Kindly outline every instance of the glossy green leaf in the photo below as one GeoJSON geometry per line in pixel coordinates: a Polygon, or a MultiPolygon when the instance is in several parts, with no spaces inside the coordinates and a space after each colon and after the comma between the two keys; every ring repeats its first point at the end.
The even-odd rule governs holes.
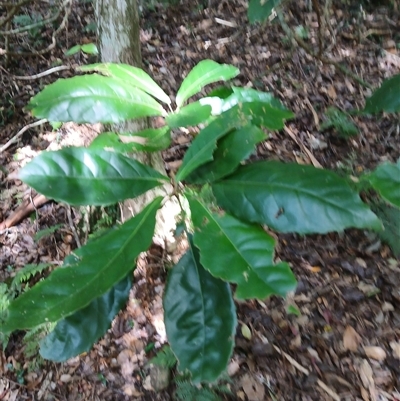
{"type": "Polygon", "coordinates": [[[105,132],[97,136],[93,141],[90,146],[91,149],[108,149],[123,153],[130,153],[136,151],[143,151],[152,152],[167,149],[171,143],[170,128],[166,126],[161,128],[155,129],[151,128],[133,133],[125,133],[105,132]],[[130,137],[124,139],[124,143],[120,137],[130,137]]]}
{"type": "Polygon", "coordinates": [[[160,206],[162,198],[159,197],[152,202],[140,213],[117,228],[98,238],[89,242],[84,246],[74,251],[72,256],[64,262],[64,267],[54,270],[49,277],[40,282],[11,302],[9,306],[7,319],[0,329],[4,333],[9,333],[18,329],[28,329],[43,323],[58,321],[89,305],[92,301],[108,291],[128,274],[134,267],[135,261],[139,254],[148,249],[151,243],[155,227],[156,213],[160,206]]]}
{"type": "Polygon", "coordinates": [[[179,262],[169,273],[164,298],[164,318],[168,340],[179,362],[178,369],[183,372],[187,370],[192,374],[191,380],[195,383],[216,381],[221,374],[225,370],[233,349],[236,324],[235,308],[230,289],[229,284],[215,278],[202,267],[199,260],[198,251],[191,242],[189,250],[182,257],[179,262]]]}
{"type": "Polygon", "coordinates": [[[316,233],[325,233],[333,231],[341,231],[347,228],[368,228],[378,230],[382,228],[381,222],[361,200],[358,194],[348,185],[347,181],[330,171],[319,169],[309,166],[271,161],[272,162],[261,162],[239,167],[237,171],[221,181],[212,183],[212,189],[219,205],[227,211],[240,218],[250,222],[256,222],[267,225],[271,228],[281,232],[296,232],[301,234],[316,233]]]}
{"type": "Polygon", "coordinates": [[[282,0],[250,0],[249,5],[248,12],[248,16],[250,23],[261,22],[265,21],[271,14],[273,9],[280,4],[282,0]]]}
{"type": "Polygon", "coordinates": [[[263,126],[270,129],[281,129],[284,125],[284,120],[293,116],[290,111],[273,108],[268,104],[257,102],[250,102],[248,103],[239,103],[226,111],[219,116],[200,132],[194,140],[185,155],[181,166],[177,173],[176,178],[178,181],[184,179],[197,168],[213,159],[213,155],[217,145],[217,140],[223,137],[235,128],[237,129],[247,125],[263,126]]]}
{"type": "Polygon", "coordinates": [[[93,43],[89,43],[81,45],[81,48],[82,52],[83,52],[90,55],[95,55],[99,54],[97,46],[93,43]]]}
{"type": "Polygon", "coordinates": [[[273,294],[284,296],[290,291],[295,290],[296,280],[287,263],[274,264],[274,254],[275,240],[258,225],[243,222],[227,214],[219,214],[211,212],[204,204],[192,197],[188,197],[194,229],[194,243],[200,250],[200,263],[214,276],[233,283],[237,283],[236,295],[237,299],[245,299],[256,298],[263,299],[273,294]]]}
{"type": "Polygon", "coordinates": [[[166,122],[170,128],[175,128],[193,126],[195,126],[207,120],[211,115],[211,106],[207,105],[203,105],[199,102],[193,102],[188,105],[181,108],[176,113],[170,114],[166,117],[166,122]]]}
{"type": "Polygon", "coordinates": [[[105,205],[115,203],[122,200],[135,197],[151,189],[163,184],[168,178],[162,175],[155,170],[131,158],[118,153],[95,149],[85,148],[66,148],[59,151],[43,152],[20,171],[19,178],[47,197],[74,205],[105,205]]]}
{"type": "Polygon", "coordinates": [[[161,105],[145,92],[116,78],[93,74],[91,75],[77,76],[66,79],[60,79],[46,87],[31,99],[27,107],[35,117],[49,120],[62,122],[73,121],[77,123],[118,123],[134,118],[165,115],[165,112],[161,105]]]}
{"type": "Polygon", "coordinates": [[[105,63],[98,63],[96,64],[87,65],[79,67],[79,70],[86,72],[96,71],[104,75],[113,77],[122,80],[124,84],[138,88],[159,100],[167,104],[172,103],[169,97],[159,86],[146,72],[139,68],[131,66],[127,64],[105,63]]]}
{"type": "Polygon", "coordinates": [[[243,160],[247,159],[255,150],[256,144],[267,138],[266,135],[260,128],[250,125],[248,125],[240,129],[234,130],[229,133],[217,142],[217,148],[214,153],[212,161],[202,165],[187,176],[186,181],[195,184],[215,181],[233,172],[243,160]]]}
{"type": "Polygon", "coordinates": [[[213,153],[216,148],[218,139],[224,136],[233,129],[247,124],[247,116],[243,115],[239,110],[239,107],[234,107],[221,115],[200,132],[194,140],[185,155],[181,166],[176,175],[176,180],[181,181],[193,171],[200,166],[213,159],[213,153]]]}
{"type": "Polygon", "coordinates": [[[238,105],[241,113],[247,116],[253,125],[260,126],[264,127],[270,130],[279,130],[283,128],[285,120],[293,118],[294,114],[290,111],[284,108],[277,108],[271,104],[266,103],[256,101],[258,102],[253,102],[239,103],[238,105]]]}
{"type": "Polygon", "coordinates": [[[76,54],[80,52],[81,50],[81,45],[76,45],[70,48],[66,51],[65,52],[64,54],[67,56],[71,56],[76,54]]]}
{"type": "MultiPolygon", "coordinates": [[[[258,111],[266,115],[266,113],[278,116],[282,119],[294,118],[294,114],[289,110],[285,108],[281,102],[268,92],[263,92],[250,88],[241,88],[233,86],[229,91],[225,88],[213,92],[207,97],[200,99],[201,104],[207,104],[211,106],[213,115],[218,115],[241,103],[254,103],[248,109],[244,108],[243,112],[252,115],[256,115],[258,111]],[[255,104],[258,104],[259,110],[255,109],[255,104]],[[269,107],[263,110],[263,105],[267,105],[269,107]]],[[[264,116],[266,123],[256,123],[259,125],[263,125],[271,129],[275,129],[276,123],[270,127],[268,124],[269,119],[264,116]]],[[[281,123],[279,129],[283,127],[281,123]]]]}
{"type": "Polygon", "coordinates": [[[368,176],[369,180],[374,189],[379,192],[382,197],[390,203],[400,208],[400,157],[396,164],[387,162],[380,165],[368,176]]]}
{"type": "Polygon", "coordinates": [[[186,100],[201,90],[204,86],[217,81],[225,81],[231,79],[240,73],[239,69],[233,66],[225,64],[220,64],[212,60],[203,60],[194,67],[183,81],[177,93],[176,100],[177,107],[180,108],[186,100]]]}
{"type": "Polygon", "coordinates": [[[382,84],[378,89],[374,91],[371,97],[366,100],[366,105],[363,111],[365,113],[375,114],[381,112],[395,113],[400,111],[400,74],[394,76],[389,79],[384,80],[382,84]]]}
{"type": "Polygon", "coordinates": [[[113,320],[117,314],[124,306],[128,298],[130,290],[132,287],[132,276],[130,272],[128,275],[115,285],[107,292],[101,296],[93,300],[89,305],[58,322],[53,331],[40,342],[40,353],[43,358],[57,362],[63,362],[82,353],[90,350],[94,343],[98,341],[106,332],[110,327],[113,320]]]}

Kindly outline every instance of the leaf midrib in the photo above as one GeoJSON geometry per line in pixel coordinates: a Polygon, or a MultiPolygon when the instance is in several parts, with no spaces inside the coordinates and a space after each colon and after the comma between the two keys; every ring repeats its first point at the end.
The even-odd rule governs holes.
{"type": "MultiPolygon", "coordinates": [[[[85,290],[93,285],[99,278],[120,255],[127,245],[137,233],[147,219],[148,215],[153,211],[153,208],[149,208],[149,211],[143,217],[140,224],[136,225],[134,230],[132,232],[127,238],[123,246],[118,249],[120,250],[116,252],[114,257],[106,264],[104,268],[100,270],[97,274],[91,275],[91,280],[87,281],[80,289],[79,292],[71,293],[66,297],[58,297],[60,301],[54,305],[54,303],[51,307],[47,308],[47,315],[52,311],[58,308],[67,301],[69,302],[72,298],[79,296],[75,294],[81,294],[85,290]]],[[[79,264],[86,258],[91,255],[85,255],[80,263],[72,266],[71,268],[79,269],[79,264]]],[[[66,314],[64,314],[59,318],[61,319],[73,313],[78,309],[66,314]]],[[[40,311],[40,315],[43,315],[44,310],[42,308],[40,311]]],[[[81,305],[80,309],[87,305],[92,301],[89,301],[86,305],[81,305]]],[[[141,251],[137,252],[140,253],[141,251]]]]}

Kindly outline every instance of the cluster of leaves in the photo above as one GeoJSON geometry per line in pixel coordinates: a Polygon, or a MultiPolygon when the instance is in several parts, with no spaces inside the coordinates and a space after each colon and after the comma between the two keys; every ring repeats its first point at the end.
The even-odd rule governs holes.
{"type": "MultiPolygon", "coordinates": [[[[95,64],[80,69],[91,74],[56,81],[30,100],[29,107],[35,117],[56,121],[117,123],[136,118],[163,116],[166,123],[165,127],[125,133],[107,132],[98,136],[89,148],[69,148],[54,152],[44,152],[21,170],[20,178],[47,197],[74,205],[106,205],[138,196],[151,189],[170,183],[174,191],[164,198],[176,197],[184,207],[180,217],[188,237],[188,250],[169,272],[164,298],[164,318],[169,342],[182,372],[190,372],[193,383],[214,382],[225,369],[232,352],[237,322],[233,297],[229,283],[236,283],[236,299],[264,298],[273,294],[283,296],[296,287],[296,281],[288,263],[274,260],[275,239],[264,230],[263,225],[282,233],[293,232],[305,234],[341,231],[349,227],[382,230],[382,222],[360,198],[357,190],[348,185],[348,181],[332,172],[307,166],[275,161],[248,162],[258,143],[267,139],[269,130],[279,130],[293,114],[269,93],[231,86],[219,87],[201,100],[185,103],[210,83],[230,80],[239,73],[237,68],[204,59],[183,80],[176,97],[176,110],[167,113],[161,103],[172,109],[170,97],[141,69],[121,64],[95,64]],[[191,143],[175,176],[171,178],[127,156],[132,151],[157,151],[169,147],[171,129],[199,125],[204,127],[191,143]],[[130,142],[121,141],[121,136],[129,136],[130,142]]],[[[29,329],[46,322],[57,322],[55,328],[41,343],[40,355],[51,360],[62,361],[89,349],[108,329],[112,320],[127,299],[136,258],[150,246],[155,229],[156,215],[164,200],[158,196],[138,214],[123,224],[90,241],[65,259],[63,267],[53,271],[50,276],[9,303],[1,330],[6,334],[18,329],[29,329]]],[[[396,164],[386,163],[364,178],[388,203],[400,208],[399,178],[400,161],[396,164]]],[[[389,93],[382,91],[376,99],[372,95],[365,109],[375,112],[392,106],[389,93]]]]}

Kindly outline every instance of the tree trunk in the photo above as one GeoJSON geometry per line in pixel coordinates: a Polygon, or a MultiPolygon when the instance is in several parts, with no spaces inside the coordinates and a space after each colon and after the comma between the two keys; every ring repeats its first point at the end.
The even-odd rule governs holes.
{"type": "MultiPolygon", "coordinates": [[[[99,47],[102,62],[110,62],[125,63],[138,67],[142,67],[140,43],[140,34],[139,17],[137,0],[95,0],[95,11],[98,29],[99,47]]],[[[140,212],[145,205],[160,193],[159,189],[154,191],[149,191],[145,194],[137,198],[125,201],[122,208],[122,219],[123,221],[140,212]]],[[[137,160],[150,166],[165,174],[164,164],[160,153],[142,153],[140,152],[133,155],[137,160]]],[[[135,132],[148,127],[148,121],[144,119],[127,122],[113,127],[113,130],[117,132],[135,132]]],[[[161,193],[165,195],[165,187],[161,193]]]]}

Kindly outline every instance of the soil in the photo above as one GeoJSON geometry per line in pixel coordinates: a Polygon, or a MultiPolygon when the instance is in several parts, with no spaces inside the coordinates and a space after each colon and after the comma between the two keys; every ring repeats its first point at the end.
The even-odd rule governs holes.
{"type": "MultiPolygon", "coordinates": [[[[246,0],[224,0],[203,5],[187,1],[171,6],[157,4],[142,11],[141,36],[144,68],[169,95],[174,94],[189,70],[201,60],[208,59],[237,66],[241,72],[233,84],[271,92],[296,114],[283,131],[270,133],[270,138],[258,147],[256,158],[290,161],[324,167],[355,178],[383,161],[396,161],[400,156],[400,126],[398,115],[383,115],[379,117],[353,116],[360,133],[344,139],[333,129],[321,130],[327,108],[334,106],[342,110],[364,107],[365,100],[384,79],[400,72],[400,17],[398,4],[394,1],[384,5],[334,0],[320,10],[328,22],[319,32],[317,12],[306,1],[290,2],[283,6],[286,23],[307,33],[302,43],[292,43],[276,18],[267,24],[249,25],[246,13],[246,0]],[[318,46],[321,41],[324,49],[319,57],[318,46]],[[339,63],[347,68],[347,73],[340,70],[339,63]]],[[[297,291],[286,299],[272,297],[266,300],[237,303],[238,325],[235,349],[228,368],[230,395],[220,395],[221,399],[306,401],[317,400],[400,400],[400,262],[389,246],[368,231],[347,230],[343,233],[307,236],[274,234],[278,241],[277,257],[290,263],[298,281],[297,291]]],[[[74,71],[68,66],[93,62],[97,57],[80,54],[66,56],[65,51],[76,44],[96,42],[93,26],[93,10],[90,2],[75,1],[63,24],[63,11],[54,22],[27,34],[9,36],[9,56],[4,55],[5,43],[0,31],[0,190],[0,282],[8,282],[26,264],[49,263],[56,265],[89,235],[87,211],[75,209],[42,198],[16,178],[17,171],[40,151],[65,146],[86,146],[101,129],[96,126],[65,124],[56,132],[48,125],[32,127],[15,137],[17,133],[35,120],[23,109],[31,97],[56,78],[72,76],[74,71]],[[69,67],[41,77],[36,74],[61,65],[69,67]],[[56,45],[44,54],[36,54],[52,44],[52,34],[56,45]],[[34,234],[50,228],[48,234],[39,239],[34,234]],[[53,34],[59,24],[64,28],[53,34]]],[[[12,335],[5,350],[1,351],[0,375],[0,400],[173,400],[176,388],[173,377],[166,381],[166,388],[157,391],[161,373],[147,364],[167,341],[163,324],[162,295],[166,278],[165,265],[176,262],[182,252],[180,246],[171,254],[154,244],[148,254],[142,256],[135,271],[135,283],[126,308],[116,317],[110,330],[89,352],[61,364],[41,360],[36,351],[30,354],[21,331],[12,335]]],[[[174,136],[174,144],[163,154],[167,172],[177,169],[190,138],[182,132],[174,136]]],[[[44,12],[37,1],[21,7],[18,15],[33,18],[44,12]]],[[[5,6],[0,5],[0,21],[7,15],[5,6]]],[[[30,282],[30,286],[41,278],[39,273],[30,282]]]]}

